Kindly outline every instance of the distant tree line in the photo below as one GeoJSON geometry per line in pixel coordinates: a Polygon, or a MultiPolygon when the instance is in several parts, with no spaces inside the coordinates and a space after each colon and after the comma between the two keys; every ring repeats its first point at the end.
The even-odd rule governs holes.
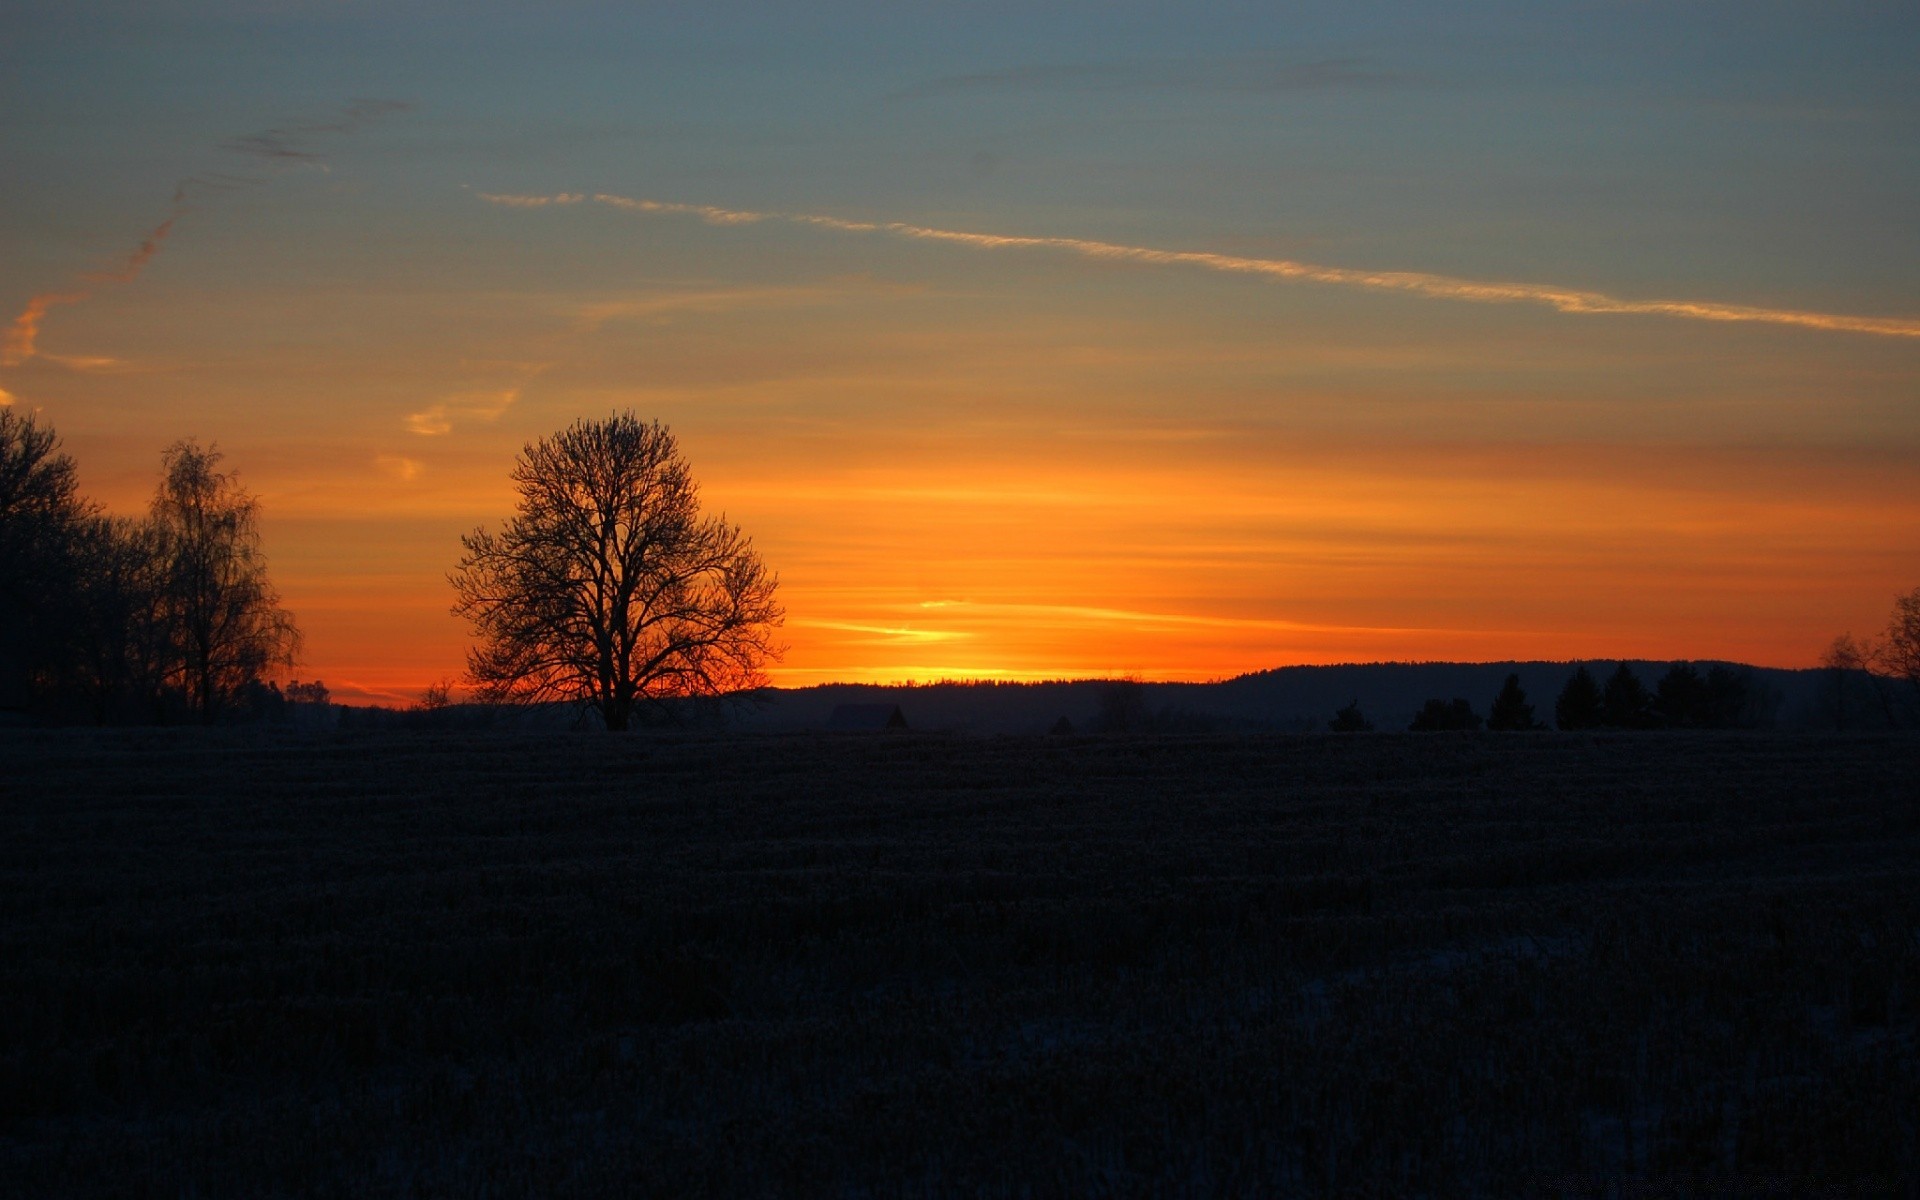
{"type": "MultiPolygon", "coordinates": [[[[1778,699],[1755,681],[1750,671],[1721,664],[1710,664],[1704,672],[1689,662],[1675,662],[1650,692],[1629,665],[1622,662],[1602,685],[1585,665],[1578,665],[1554,702],[1554,727],[1563,730],[1608,729],[1724,729],[1761,727],[1771,723],[1778,699]]],[[[1537,719],[1516,674],[1509,674],[1483,720],[1467,698],[1428,698],[1408,728],[1413,732],[1546,730],[1550,726],[1537,719]]],[[[1355,700],[1337,711],[1327,727],[1334,732],[1366,732],[1374,728],[1355,700]]]]}
{"type": "Polygon", "coordinates": [[[11,409],[0,409],[0,710],[44,720],[108,723],[236,720],[279,714],[288,702],[268,676],[293,664],[300,642],[298,630],[269,581],[258,529],[258,504],[221,465],[220,451],[183,439],[164,450],[160,482],[144,518],[112,517],[78,492],[74,460],[59,451],[54,431],[11,409]]]}
{"type": "Polygon", "coordinates": [[[1561,729],[1725,729],[1758,727],[1771,722],[1771,699],[1756,687],[1749,671],[1714,663],[1703,673],[1691,663],[1679,662],[1672,665],[1650,692],[1628,665],[1621,663],[1602,686],[1584,666],[1578,667],[1555,701],[1555,725],[1561,729]]]}
{"type": "MultiPolygon", "coordinates": [[[[1215,731],[1220,723],[1215,718],[1182,706],[1170,705],[1155,709],[1147,704],[1145,688],[1138,679],[1122,678],[1110,682],[1101,689],[1099,708],[1092,721],[1091,730],[1097,733],[1206,733],[1215,731]]],[[[990,684],[974,684],[969,686],[994,686],[990,684]]],[[[1060,732],[1071,732],[1071,721],[1068,729],[1060,732]]]]}

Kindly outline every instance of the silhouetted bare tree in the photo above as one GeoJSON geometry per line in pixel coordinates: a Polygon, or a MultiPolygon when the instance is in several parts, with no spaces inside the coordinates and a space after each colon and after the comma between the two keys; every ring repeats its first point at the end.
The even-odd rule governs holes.
{"type": "Polygon", "coordinates": [[[444,678],[426,687],[419,699],[411,707],[411,711],[431,713],[442,711],[451,706],[454,686],[454,680],[444,678]]]}
{"type": "Polygon", "coordinates": [[[782,653],[772,638],[784,615],[775,598],[777,582],[738,527],[700,515],[696,486],[670,432],[627,411],[603,421],[583,421],[523,448],[511,475],[519,493],[518,512],[496,533],[481,528],[461,538],[465,553],[449,579],[460,595],[452,611],[468,620],[481,643],[469,652],[469,677],[481,702],[574,701],[598,710],[609,730],[626,729],[638,705],[681,697],[723,696],[764,685],[763,667],[782,653]]]}
{"type": "Polygon", "coordinates": [[[1912,690],[1911,700],[1920,702],[1920,586],[1897,598],[1884,635],[1878,645],[1876,657],[1878,664],[1889,674],[1908,683],[1912,690]]]}
{"type": "Polygon", "coordinates": [[[1859,718],[1857,712],[1851,712],[1850,701],[1859,690],[1855,682],[1867,672],[1869,648],[1862,647],[1849,632],[1836,637],[1823,653],[1820,661],[1827,674],[1826,703],[1836,729],[1843,730],[1859,718]]]}
{"type": "Polygon", "coordinates": [[[219,471],[220,451],[185,439],[165,451],[163,477],[151,507],[150,520],[164,572],[161,608],[175,655],[169,671],[203,721],[211,722],[221,708],[258,685],[274,665],[292,666],[299,646],[299,633],[268,579],[257,526],[258,502],[240,486],[234,474],[219,471]]]}
{"type": "Polygon", "coordinates": [[[165,451],[163,476],[147,519],[109,518],[76,493],[72,460],[55,452],[55,435],[32,419],[0,408],[0,708],[30,708],[40,719],[166,719],[188,706],[209,722],[220,710],[266,716],[283,701],[263,677],[272,666],[291,664],[299,636],[268,581],[257,528],[257,505],[230,474],[218,471],[219,451],[183,441],[165,451]]]}

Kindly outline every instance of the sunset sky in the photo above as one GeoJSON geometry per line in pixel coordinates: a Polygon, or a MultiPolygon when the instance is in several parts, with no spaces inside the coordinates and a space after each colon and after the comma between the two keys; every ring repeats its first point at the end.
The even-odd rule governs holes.
{"type": "Polygon", "coordinates": [[[82,488],[116,512],[142,511],[170,441],[215,441],[260,501],[271,574],[307,637],[299,678],[324,678],[340,699],[401,701],[462,668],[468,632],[448,611],[459,534],[512,511],[508,470],[523,443],[623,408],[672,427],[711,508],[742,526],[781,578],[789,649],[775,682],[1116,675],[1199,680],[1292,663],[1634,656],[1810,666],[1836,633],[1877,631],[1895,594],[1920,584],[1920,6],[1888,3],[1294,4],[876,4],[66,3],[9,0],[0,31],[0,402],[41,414],[79,464],[82,488]]]}

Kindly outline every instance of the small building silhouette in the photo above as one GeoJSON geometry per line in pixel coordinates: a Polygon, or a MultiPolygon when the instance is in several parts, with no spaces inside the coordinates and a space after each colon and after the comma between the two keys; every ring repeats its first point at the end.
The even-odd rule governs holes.
{"type": "Polygon", "coordinates": [[[906,731],[910,728],[898,704],[884,703],[854,703],[836,705],[825,728],[833,732],[883,732],[906,731]]]}

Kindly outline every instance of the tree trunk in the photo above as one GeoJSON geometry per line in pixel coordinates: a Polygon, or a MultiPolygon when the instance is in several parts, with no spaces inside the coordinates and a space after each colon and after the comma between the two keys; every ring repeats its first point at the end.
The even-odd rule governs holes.
{"type": "Polygon", "coordinates": [[[204,660],[199,672],[199,696],[202,724],[209,725],[214,723],[213,675],[209,658],[204,660]]]}

